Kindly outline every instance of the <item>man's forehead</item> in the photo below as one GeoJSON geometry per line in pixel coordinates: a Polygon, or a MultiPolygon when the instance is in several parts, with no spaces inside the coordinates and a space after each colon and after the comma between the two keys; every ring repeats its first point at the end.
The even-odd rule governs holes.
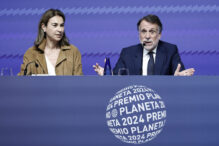
{"type": "Polygon", "coordinates": [[[157,24],[153,24],[144,20],[140,23],[139,28],[142,29],[158,29],[159,28],[157,24]]]}

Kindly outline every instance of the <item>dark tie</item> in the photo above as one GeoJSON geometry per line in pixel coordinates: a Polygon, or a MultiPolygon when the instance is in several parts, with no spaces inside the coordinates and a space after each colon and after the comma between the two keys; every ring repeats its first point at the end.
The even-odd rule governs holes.
{"type": "Polygon", "coordinates": [[[147,75],[154,75],[154,63],[153,52],[148,52],[148,53],[150,57],[149,61],[148,62],[147,75]]]}

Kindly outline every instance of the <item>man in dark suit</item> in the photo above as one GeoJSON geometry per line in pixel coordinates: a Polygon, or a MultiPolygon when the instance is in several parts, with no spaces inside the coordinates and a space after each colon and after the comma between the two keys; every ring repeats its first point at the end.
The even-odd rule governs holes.
{"type": "MultiPolygon", "coordinates": [[[[177,46],[160,40],[161,36],[162,28],[162,24],[159,18],[155,15],[147,15],[139,20],[137,26],[139,33],[140,44],[139,44],[122,49],[119,59],[116,64],[115,68],[113,70],[113,74],[122,74],[121,69],[127,70],[125,74],[136,75],[166,75],[185,76],[189,76],[193,75],[195,70],[192,68],[185,70],[184,66],[180,58],[178,51],[177,46]]],[[[93,66],[95,71],[100,75],[103,75],[103,68],[97,64],[93,66]]]]}

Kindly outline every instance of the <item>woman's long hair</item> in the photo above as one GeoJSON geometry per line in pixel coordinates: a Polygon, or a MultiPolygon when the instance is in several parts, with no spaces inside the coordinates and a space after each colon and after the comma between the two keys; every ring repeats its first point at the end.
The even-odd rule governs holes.
{"type": "MultiPolygon", "coordinates": [[[[57,9],[50,9],[46,11],[42,16],[39,23],[38,28],[38,34],[36,39],[34,43],[34,45],[38,47],[46,37],[46,33],[44,32],[42,28],[42,24],[45,24],[43,25],[47,26],[49,19],[55,16],[59,16],[62,17],[64,22],[65,22],[65,18],[64,13],[57,9]]],[[[59,42],[60,47],[61,46],[65,46],[65,45],[69,46],[69,44],[70,46],[69,41],[67,37],[66,38],[65,31],[62,38],[59,42]]]]}

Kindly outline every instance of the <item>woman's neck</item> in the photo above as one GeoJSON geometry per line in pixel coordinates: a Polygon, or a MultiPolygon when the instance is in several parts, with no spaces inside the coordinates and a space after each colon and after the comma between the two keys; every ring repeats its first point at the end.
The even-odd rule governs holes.
{"type": "Polygon", "coordinates": [[[51,49],[59,49],[60,47],[58,43],[58,42],[53,41],[48,38],[46,40],[46,48],[51,49]]]}

